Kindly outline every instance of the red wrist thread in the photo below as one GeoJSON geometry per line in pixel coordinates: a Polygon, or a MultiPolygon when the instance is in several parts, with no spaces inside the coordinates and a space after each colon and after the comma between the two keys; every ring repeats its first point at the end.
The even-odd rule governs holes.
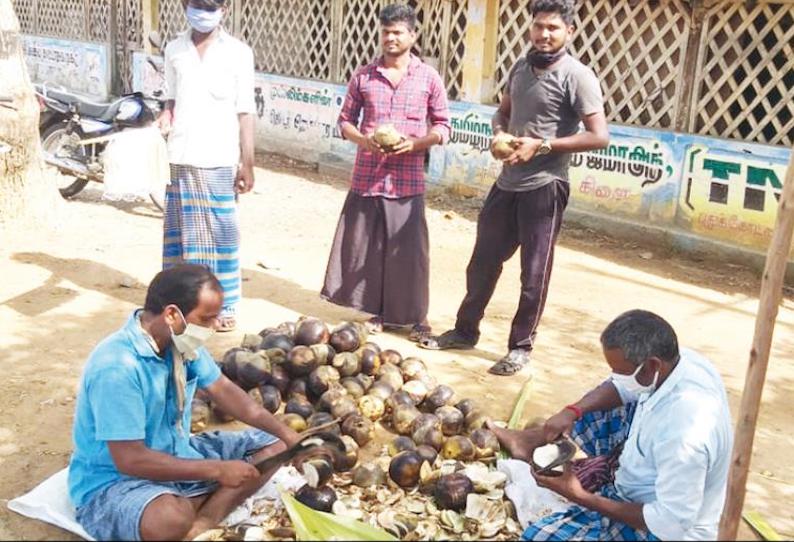
{"type": "Polygon", "coordinates": [[[575,413],[576,417],[577,420],[581,418],[583,416],[583,412],[581,408],[577,407],[578,406],[572,404],[564,407],[564,409],[569,410],[575,413]]]}

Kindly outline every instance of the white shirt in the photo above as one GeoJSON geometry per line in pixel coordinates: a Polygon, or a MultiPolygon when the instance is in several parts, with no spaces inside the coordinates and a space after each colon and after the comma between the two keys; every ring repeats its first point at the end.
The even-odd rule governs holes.
{"type": "Polygon", "coordinates": [[[166,97],[175,101],[174,120],[168,142],[170,163],[206,168],[237,166],[240,158],[240,146],[238,113],[255,113],[254,84],[254,59],[252,49],[222,29],[206,49],[202,60],[192,40],[190,30],[181,34],[166,46],[165,57],[165,67],[167,88],[166,97]]]}
{"type": "MultiPolygon", "coordinates": [[[[724,503],[733,439],[732,423],[724,385],[718,372],[707,359],[693,351],[682,348],[680,362],[655,393],[641,395],[615,478],[615,485],[620,496],[629,501],[644,504],[643,515],[649,530],[662,540],[716,540],[720,518],[724,503]]],[[[624,402],[635,400],[621,386],[616,386],[624,402]]]]}

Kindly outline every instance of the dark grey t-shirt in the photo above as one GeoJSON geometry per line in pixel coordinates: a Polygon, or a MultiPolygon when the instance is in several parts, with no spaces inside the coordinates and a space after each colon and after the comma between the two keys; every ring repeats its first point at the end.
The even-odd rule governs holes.
{"type": "MultiPolygon", "coordinates": [[[[513,67],[508,83],[508,90],[511,102],[511,113],[507,132],[518,137],[528,137],[555,139],[578,133],[581,117],[604,111],[603,98],[599,82],[592,70],[570,55],[566,55],[552,68],[536,76],[526,56],[522,56],[513,67]]],[[[558,179],[568,180],[570,154],[553,152],[547,155],[535,157],[528,162],[512,166],[505,164],[497,182],[499,188],[508,191],[527,191],[537,189],[558,179]]]]}

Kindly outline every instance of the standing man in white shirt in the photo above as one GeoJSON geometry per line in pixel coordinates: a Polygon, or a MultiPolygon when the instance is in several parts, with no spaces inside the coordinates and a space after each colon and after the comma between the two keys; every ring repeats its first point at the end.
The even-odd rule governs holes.
{"type": "Polygon", "coordinates": [[[171,182],[166,194],[163,254],[163,267],[168,268],[181,263],[206,265],[218,278],[224,290],[224,302],[219,331],[232,331],[236,326],[236,306],[241,297],[239,250],[240,237],[237,213],[237,196],[250,191],[254,184],[254,139],[256,106],[254,95],[254,59],[252,49],[223,30],[221,22],[227,10],[227,0],[183,0],[190,28],[167,45],[165,53],[165,65],[168,101],[159,121],[162,131],[168,134],[169,159],[171,166],[171,182]]]}
{"type": "Polygon", "coordinates": [[[623,314],[608,325],[600,337],[604,355],[612,371],[611,378],[576,402],[548,419],[543,427],[521,431],[513,431],[491,427],[514,458],[529,461],[535,449],[568,433],[590,457],[567,465],[562,475],[557,477],[533,473],[539,485],[553,490],[574,503],[567,511],[550,515],[530,525],[522,536],[526,540],[715,540],[724,503],[733,437],[732,426],[725,388],[717,371],[707,359],[693,351],[679,348],[675,332],[665,320],[649,311],[634,310],[623,314]]]}

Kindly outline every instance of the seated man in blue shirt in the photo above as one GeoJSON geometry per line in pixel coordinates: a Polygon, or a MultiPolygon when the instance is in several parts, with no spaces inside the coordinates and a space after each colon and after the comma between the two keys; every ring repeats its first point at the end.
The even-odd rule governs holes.
{"type": "Polygon", "coordinates": [[[187,540],[218,524],[226,515],[261,487],[273,473],[260,474],[251,463],[283,451],[298,440],[298,435],[280,422],[222,374],[203,344],[217,327],[223,303],[223,290],[217,278],[201,265],[182,265],[160,272],[150,284],[143,309],[133,311],[124,327],[101,342],[88,358],[78,393],[73,434],[75,449],[69,465],[69,493],[77,509],[77,519],[90,535],[100,540],[187,540]],[[203,389],[223,411],[257,429],[238,432],[214,432],[190,436],[191,401],[197,389],[203,389]]]}
{"type": "Polygon", "coordinates": [[[548,516],[530,525],[523,535],[528,540],[716,540],[726,489],[732,443],[732,428],[725,389],[719,374],[707,359],[690,350],[679,350],[676,333],[664,319],[650,312],[635,310],[623,314],[608,325],[600,337],[604,355],[612,373],[611,378],[579,400],[548,419],[542,427],[513,431],[492,427],[502,443],[515,458],[528,461],[537,447],[569,434],[590,458],[568,464],[560,477],[534,475],[539,485],[553,490],[574,503],[567,511],[548,516]]]}

